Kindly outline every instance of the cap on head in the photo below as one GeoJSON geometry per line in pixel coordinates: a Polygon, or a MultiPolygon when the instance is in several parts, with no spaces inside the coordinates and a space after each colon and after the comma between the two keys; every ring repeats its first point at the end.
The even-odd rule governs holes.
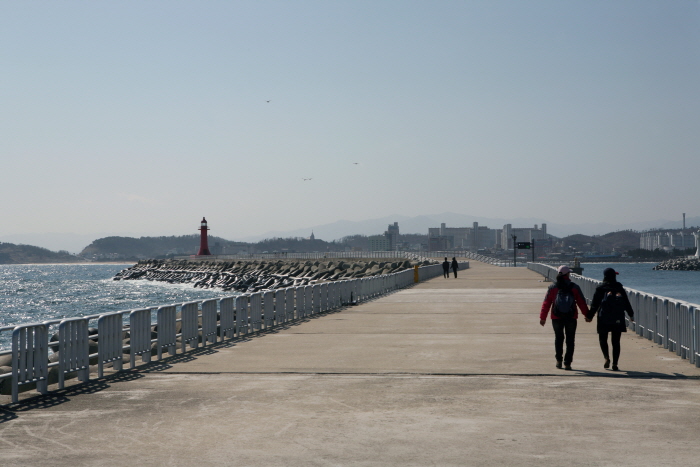
{"type": "Polygon", "coordinates": [[[604,277],[608,277],[615,278],[615,276],[619,274],[619,272],[617,272],[612,268],[606,268],[603,272],[604,277]]]}
{"type": "Polygon", "coordinates": [[[558,268],[558,273],[563,274],[569,274],[571,271],[569,267],[565,265],[563,265],[558,268]]]}

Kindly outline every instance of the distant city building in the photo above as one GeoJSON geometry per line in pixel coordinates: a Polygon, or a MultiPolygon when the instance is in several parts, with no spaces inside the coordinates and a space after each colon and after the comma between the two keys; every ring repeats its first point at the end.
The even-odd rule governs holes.
{"type": "Polygon", "coordinates": [[[492,229],[485,226],[479,226],[478,222],[474,222],[472,227],[448,227],[443,222],[439,228],[429,228],[429,251],[439,251],[449,249],[463,249],[476,252],[480,249],[500,248],[500,229],[492,229]]]}
{"type": "Polygon", "coordinates": [[[370,251],[391,251],[391,243],[390,239],[388,235],[385,234],[383,235],[368,236],[369,243],[369,247],[370,251]]]}
{"type": "Polygon", "coordinates": [[[388,228],[385,234],[389,237],[390,243],[390,250],[392,251],[396,250],[399,244],[399,229],[398,222],[394,222],[393,226],[392,224],[388,225],[388,228]]]}
{"type": "Polygon", "coordinates": [[[516,236],[516,242],[532,242],[532,240],[546,240],[551,237],[547,234],[547,226],[544,222],[539,229],[537,224],[532,228],[516,228],[512,227],[512,224],[505,224],[501,232],[501,243],[504,249],[513,249],[513,236],[516,236]]]}
{"type": "Polygon", "coordinates": [[[513,249],[513,234],[517,237],[517,242],[531,242],[535,240],[542,240],[542,246],[551,247],[551,236],[547,234],[547,224],[542,224],[541,228],[537,226],[525,228],[515,228],[510,224],[504,225],[503,229],[493,229],[485,226],[481,226],[475,221],[471,227],[448,227],[443,222],[439,228],[429,228],[428,235],[429,239],[428,250],[433,251],[456,249],[463,249],[475,252],[485,249],[513,249]]]}
{"type": "Polygon", "coordinates": [[[649,231],[640,233],[640,249],[650,250],[652,251],[657,249],[668,250],[677,249],[681,250],[695,247],[695,237],[692,232],[680,230],[660,230],[656,231],[649,231]]]}
{"type": "Polygon", "coordinates": [[[399,240],[399,229],[398,222],[394,222],[394,224],[389,224],[387,230],[382,235],[368,236],[370,251],[396,251],[400,243],[399,240]]]}
{"type": "Polygon", "coordinates": [[[428,251],[441,251],[448,250],[452,249],[452,242],[450,237],[442,236],[429,236],[428,251]]]}

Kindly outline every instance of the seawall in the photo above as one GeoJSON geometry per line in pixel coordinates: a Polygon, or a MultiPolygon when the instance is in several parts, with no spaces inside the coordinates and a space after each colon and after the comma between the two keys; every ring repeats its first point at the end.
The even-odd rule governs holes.
{"type": "Polygon", "coordinates": [[[424,266],[436,263],[429,260],[418,261],[401,258],[386,261],[364,260],[316,260],[312,261],[286,260],[247,260],[222,262],[206,260],[148,260],[140,261],[135,265],[122,271],[115,276],[113,280],[143,280],[162,281],[172,283],[191,283],[194,287],[211,288],[218,288],[224,291],[254,292],[333,281],[352,279],[395,273],[418,266],[424,266]]]}

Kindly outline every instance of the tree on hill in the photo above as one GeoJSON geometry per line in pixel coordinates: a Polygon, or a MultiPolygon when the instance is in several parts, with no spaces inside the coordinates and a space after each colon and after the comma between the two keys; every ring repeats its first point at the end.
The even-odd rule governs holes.
{"type": "Polygon", "coordinates": [[[328,242],[318,239],[311,239],[296,237],[291,238],[272,238],[263,240],[252,245],[252,249],[258,253],[265,252],[269,253],[286,251],[293,252],[325,252],[330,250],[337,251],[336,242],[328,242]]]}
{"type": "Polygon", "coordinates": [[[69,263],[82,262],[84,259],[71,254],[66,251],[53,252],[45,248],[28,245],[17,245],[9,243],[0,243],[0,264],[54,263],[69,263]]]}
{"type": "Polygon", "coordinates": [[[602,235],[591,236],[579,234],[564,237],[562,240],[563,246],[572,248],[581,251],[594,251],[600,253],[611,253],[612,251],[623,252],[634,249],[638,249],[640,245],[640,233],[630,230],[612,232],[602,235]]]}
{"type": "MultiPolygon", "coordinates": [[[[126,237],[107,237],[95,240],[81,252],[80,256],[97,260],[124,259],[134,260],[150,258],[162,258],[185,255],[192,255],[198,252],[200,241],[200,236],[195,234],[182,236],[142,237],[138,238],[126,237]]],[[[214,254],[217,247],[225,253],[232,252],[237,252],[242,243],[229,241],[218,237],[210,236],[208,240],[210,249],[214,254]]]]}

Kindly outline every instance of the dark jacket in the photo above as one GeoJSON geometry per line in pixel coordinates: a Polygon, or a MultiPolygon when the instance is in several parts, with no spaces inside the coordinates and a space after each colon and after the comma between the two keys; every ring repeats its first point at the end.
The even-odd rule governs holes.
{"type": "Polygon", "coordinates": [[[450,265],[449,261],[446,260],[442,263],[443,269],[445,272],[449,271],[450,265]]]}
{"type": "Polygon", "coordinates": [[[458,269],[458,262],[455,260],[453,260],[451,264],[452,270],[455,271],[458,269]]]}
{"type": "MultiPolygon", "coordinates": [[[[597,313],[600,311],[601,303],[606,294],[610,293],[615,294],[620,293],[623,299],[625,306],[625,311],[630,319],[634,320],[634,313],[625,290],[621,283],[616,281],[614,282],[605,281],[597,287],[593,297],[589,316],[592,318],[597,313]]],[[[615,323],[608,324],[599,318],[597,321],[597,329],[598,333],[614,331],[626,332],[626,325],[624,321],[618,325],[613,324],[615,323]]]]}
{"type": "MultiPolygon", "coordinates": [[[[553,313],[554,304],[559,290],[556,282],[549,287],[541,308],[540,316],[540,320],[545,320],[550,313],[550,319],[561,319],[553,313]]],[[[579,286],[567,279],[566,282],[567,286],[571,286],[576,305],[574,308],[573,318],[578,319],[578,309],[581,310],[585,317],[589,317],[589,311],[583,294],[579,286]]]]}

